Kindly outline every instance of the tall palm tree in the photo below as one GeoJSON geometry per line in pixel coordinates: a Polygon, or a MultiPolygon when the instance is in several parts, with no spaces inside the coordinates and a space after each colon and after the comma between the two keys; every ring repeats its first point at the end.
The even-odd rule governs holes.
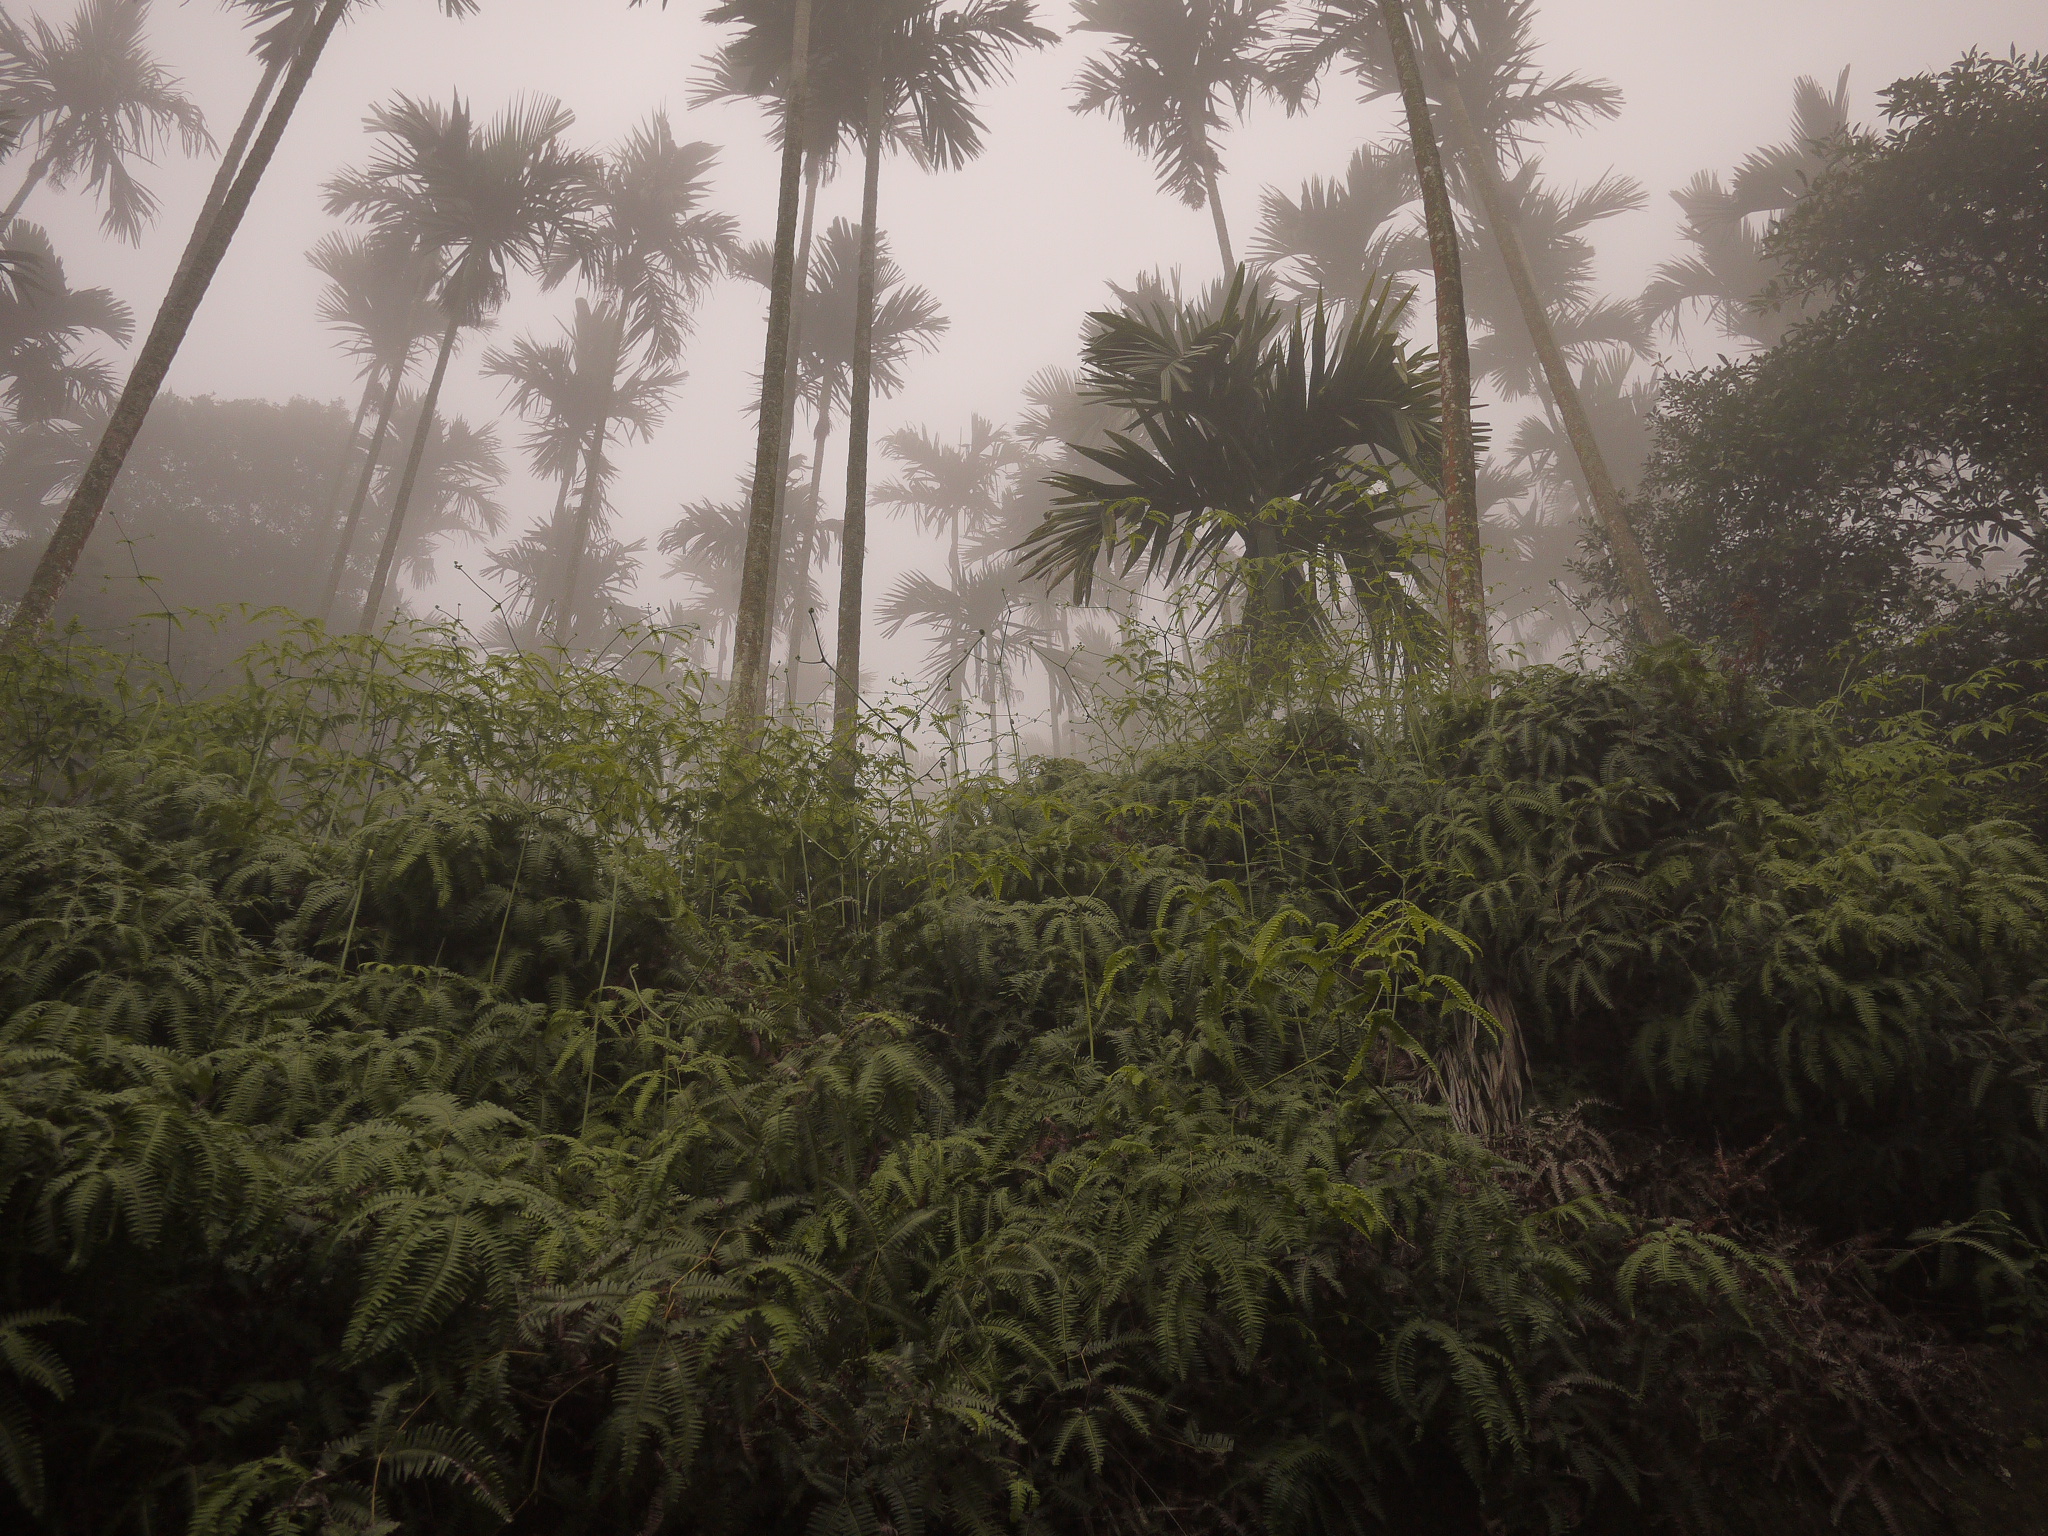
{"type": "MultiPolygon", "coordinates": [[[[799,286],[798,227],[809,134],[810,80],[813,55],[814,0],[725,0],[704,14],[713,25],[740,25],[743,36],[723,50],[728,59],[741,47],[760,53],[756,97],[778,101],[781,160],[754,470],[734,646],[734,669],[728,699],[731,716],[749,732],[765,712],[773,575],[777,558],[775,524],[780,489],[787,481],[793,321],[799,286]]],[[[852,7],[825,7],[828,17],[852,7]]]]}
{"type": "Polygon", "coordinates": [[[1286,312],[1241,274],[1217,313],[1201,305],[1160,302],[1096,314],[1083,357],[1086,395],[1127,415],[1134,425],[1080,454],[1104,475],[1062,471],[1049,478],[1062,495],[1020,549],[1030,578],[1071,585],[1076,601],[1086,602],[1104,549],[1115,550],[1125,574],[1141,563],[1167,578],[1238,555],[1223,585],[1237,585],[1245,605],[1244,639],[1255,660],[1255,677],[1269,674],[1275,642],[1321,625],[1319,591],[1332,574],[1361,602],[1388,589],[1389,574],[1408,574],[1408,558],[1393,526],[1410,513],[1398,477],[1435,478],[1440,457],[1436,370],[1399,337],[1404,304],[1384,288],[1335,330],[1322,309],[1286,312]]]}
{"type": "Polygon", "coordinates": [[[324,238],[308,253],[308,261],[329,280],[315,309],[319,320],[341,334],[341,344],[356,360],[364,388],[333,482],[333,489],[322,525],[335,521],[364,421],[374,403],[378,414],[347,514],[340,526],[319,614],[324,623],[330,616],[397,404],[401,386],[421,345],[439,334],[440,317],[429,296],[436,274],[435,254],[418,246],[374,238],[353,238],[337,233],[324,238]]]}
{"type": "Polygon", "coordinates": [[[132,311],[106,288],[70,289],[62,262],[43,229],[25,221],[17,221],[0,231],[0,240],[22,260],[23,281],[0,294],[0,396],[15,425],[71,418],[105,406],[114,393],[113,375],[103,362],[75,355],[79,341],[97,334],[124,346],[134,330],[132,311]]]}
{"type": "MultiPolygon", "coordinates": [[[[292,48],[290,61],[224,193],[203,208],[185,252],[119,398],[12,615],[0,645],[11,647],[27,643],[47,622],[93,532],[126,459],[326,47],[352,0],[316,0],[318,8],[292,48]]],[[[475,0],[437,0],[446,15],[467,14],[475,8],[475,0]]]]}
{"type": "Polygon", "coordinates": [[[1103,33],[1114,39],[1107,56],[1090,62],[1076,80],[1075,112],[1115,114],[1129,142],[1152,157],[1162,189],[1194,209],[1209,207],[1226,278],[1236,265],[1219,191],[1222,156],[1216,141],[1227,127],[1221,110],[1225,103],[1241,116],[1254,92],[1268,83],[1265,59],[1284,0],[1078,0],[1076,30],[1103,33]]]}
{"type": "Polygon", "coordinates": [[[85,0],[68,25],[60,30],[38,17],[25,28],[0,16],[0,47],[13,56],[15,66],[0,93],[0,112],[30,125],[36,148],[24,179],[0,215],[0,224],[12,223],[35,188],[45,183],[59,188],[80,175],[103,204],[103,229],[133,244],[157,214],[157,197],[135,179],[130,162],[149,162],[174,137],[188,156],[213,147],[200,108],[179,90],[177,80],[150,54],[143,35],[148,18],[148,0],[85,0]]]}
{"type": "Polygon", "coordinates": [[[413,242],[437,254],[442,271],[433,294],[443,321],[436,358],[358,627],[365,633],[375,624],[453,351],[462,331],[486,325],[507,294],[513,269],[543,273],[549,257],[590,205],[598,169],[589,157],[571,150],[561,142],[574,117],[563,105],[545,97],[516,101],[489,124],[479,125],[459,96],[446,107],[401,96],[372,113],[366,126],[385,141],[366,169],[339,176],[327,186],[327,211],[359,220],[386,239],[413,242]]]}
{"type": "MultiPolygon", "coordinates": [[[[597,312],[609,348],[593,357],[597,374],[633,402],[632,430],[644,438],[656,418],[647,415],[651,398],[679,385],[683,376],[667,367],[680,358],[696,305],[715,277],[730,267],[737,253],[736,224],[730,216],[702,209],[717,151],[705,143],[677,144],[665,113],[656,112],[605,159],[594,187],[591,214],[559,249],[548,273],[550,287],[574,271],[602,302],[597,312]]],[[[556,595],[557,640],[568,639],[579,582],[580,550],[600,519],[603,486],[611,472],[604,451],[617,413],[602,394],[585,448],[582,493],[575,526],[567,541],[556,595]]],[[[578,334],[586,328],[586,310],[579,304],[578,334]]]]}
{"type": "MultiPolygon", "coordinates": [[[[506,470],[496,426],[474,426],[463,418],[437,416],[422,459],[415,490],[416,515],[408,520],[406,535],[396,558],[416,587],[428,584],[434,577],[433,553],[437,544],[454,535],[477,539],[497,534],[503,525],[506,511],[497,496],[506,470]]],[[[401,412],[417,403],[404,400],[401,412]]],[[[386,500],[396,487],[386,484],[386,500]]]]}
{"type": "MultiPolygon", "coordinates": [[[[1537,282],[1502,163],[1521,156],[1530,130],[1539,125],[1574,126],[1619,112],[1620,94],[1612,85],[1571,76],[1551,77],[1535,65],[1534,0],[1418,0],[1412,31],[1405,25],[1399,37],[1417,57],[1409,71],[1391,27],[1370,27],[1359,11],[1339,0],[1321,5],[1305,39],[1275,71],[1294,100],[1301,100],[1317,70],[1340,56],[1364,86],[1367,99],[1397,94],[1417,99],[1409,114],[1439,110],[1448,126],[1463,190],[1490,231],[1554,409],[1571,438],[1590,500],[1646,638],[1659,641],[1672,633],[1637,540],[1581,400],[1549,306],[1537,282]]],[[[1391,7],[1408,10],[1407,0],[1390,0],[1391,7]]]]}
{"type": "MultiPolygon", "coordinates": [[[[1016,569],[1005,559],[956,573],[949,582],[918,571],[904,576],[886,595],[878,611],[884,636],[892,637],[909,625],[929,633],[925,678],[957,701],[965,692],[965,674],[971,671],[989,728],[989,770],[994,773],[1000,767],[1001,713],[1006,706],[1014,713],[1019,668],[1056,650],[1057,639],[1043,621],[1042,604],[1026,599],[1016,569]]],[[[957,756],[965,735],[964,719],[949,734],[957,756]]]]}
{"type": "Polygon", "coordinates": [[[247,149],[298,49],[319,20],[320,0],[226,0],[229,9],[245,13],[245,24],[256,33],[250,49],[263,67],[256,87],[220,159],[179,266],[181,274],[194,257],[200,239],[227,196],[241,168],[247,149]]]}
{"type": "Polygon", "coordinates": [[[1468,330],[1458,232],[1404,0],[1377,0],[1405,112],[1422,201],[1434,279],[1439,358],[1442,457],[1439,484],[1445,507],[1445,595],[1454,674],[1477,680],[1490,670],[1485,619],[1468,330]]]}
{"type": "Polygon", "coordinates": [[[922,164],[957,169],[981,153],[983,128],[971,95],[1006,76],[1015,53],[1055,42],[1055,35],[1036,24],[1031,0],[974,0],[951,10],[917,0],[876,0],[888,9],[869,20],[855,58],[865,90],[865,112],[860,131],[863,156],[862,229],[849,405],[847,473],[834,672],[834,735],[849,766],[858,710],[864,589],[870,415],[874,390],[879,280],[879,179],[884,151],[904,138],[891,127],[901,121],[922,164]]]}
{"type": "Polygon", "coordinates": [[[1797,201],[1826,164],[1826,148],[1848,125],[1848,71],[1845,67],[1831,92],[1804,75],[1795,82],[1791,139],[1747,155],[1725,185],[1718,173],[1702,171],[1672,196],[1685,214],[1681,232],[1691,251],[1659,265],[1640,300],[1650,315],[1676,331],[1685,313],[1698,308],[1728,337],[1761,346],[1773,346],[1806,311],[1805,304],[1766,309],[1759,302],[1777,275],[1777,267],[1765,253],[1767,229],[1797,201]]]}
{"type": "Polygon", "coordinates": [[[945,442],[922,428],[906,427],[884,438],[884,451],[904,469],[900,479],[875,489],[875,500],[909,515],[920,528],[946,528],[949,532],[949,572],[956,585],[963,577],[963,540],[981,531],[998,517],[1011,473],[1023,459],[1022,447],[1008,431],[977,414],[971,417],[967,433],[957,442],[945,442]]]}
{"type": "Polygon", "coordinates": [[[589,449],[600,433],[647,441],[663,420],[681,373],[644,360],[630,367],[622,341],[624,319],[619,309],[578,299],[574,322],[559,342],[543,344],[522,337],[508,351],[492,350],[484,359],[484,373],[505,379],[511,387],[513,409],[535,423],[524,444],[536,474],[559,485],[547,543],[561,557],[535,599],[535,614],[550,613],[558,642],[571,632],[573,615],[589,596],[604,601],[606,590],[587,582],[576,544],[595,538],[614,466],[603,455],[593,459],[589,449]],[[568,500],[579,475],[584,478],[582,505],[574,517],[569,516],[568,500]]]}

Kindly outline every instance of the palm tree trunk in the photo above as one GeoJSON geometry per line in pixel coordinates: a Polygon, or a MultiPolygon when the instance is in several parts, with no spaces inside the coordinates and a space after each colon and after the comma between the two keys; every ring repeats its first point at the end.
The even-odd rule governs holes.
{"type": "MultiPolygon", "coordinates": [[[[785,543],[789,465],[791,460],[795,419],[800,394],[802,331],[809,294],[808,277],[821,166],[815,156],[806,166],[806,194],[798,241],[784,396],[784,415],[777,480],[772,547],[775,557],[768,574],[768,608],[772,617],[779,602],[778,586],[785,543]]],[[[788,641],[794,647],[796,636],[793,619],[788,641]]]]}
{"type": "MultiPolygon", "coordinates": [[[[556,501],[548,527],[553,538],[567,540],[567,511],[576,476],[576,468],[573,463],[561,476],[556,501]]],[[[529,594],[528,607],[525,621],[529,636],[536,636],[551,622],[550,615],[552,600],[545,595],[542,582],[537,574],[529,594]]]]}
{"type": "Polygon", "coordinates": [[[850,788],[855,768],[863,609],[868,459],[873,372],[878,253],[878,192],[886,98],[879,75],[871,81],[864,130],[864,174],[849,413],[846,490],[842,527],[842,557],[835,652],[833,734],[840,772],[850,788]]]}
{"type": "Polygon", "coordinates": [[[1472,417],[1469,346],[1456,225],[1403,0],[1379,0],[1401,86],[1422,195],[1435,282],[1441,397],[1443,460],[1441,492],[1445,503],[1446,608],[1454,677],[1469,681],[1483,679],[1488,669],[1472,417]]]}
{"type": "Polygon", "coordinates": [[[173,282],[100,441],[12,617],[2,646],[19,645],[38,633],[47,622],[101,514],[127,456],[300,99],[325,46],[348,7],[349,0],[327,0],[312,29],[295,54],[291,68],[225,199],[211,218],[190,263],[173,282]]]}
{"type": "Polygon", "coordinates": [[[808,72],[812,0],[795,0],[790,71],[785,106],[784,139],[754,477],[736,623],[732,685],[728,695],[728,716],[753,737],[765,712],[776,507],[783,427],[787,409],[787,375],[795,294],[796,242],[807,117],[808,72]]]}
{"type": "Polygon", "coordinates": [[[360,441],[363,425],[376,398],[377,381],[374,369],[365,381],[364,388],[339,457],[328,479],[330,489],[329,498],[317,525],[318,530],[323,531],[334,524],[348,480],[348,470],[360,441]]]}
{"type": "Polygon", "coordinates": [[[370,634],[383,599],[411,498],[435,420],[438,401],[460,326],[459,320],[451,317],[442,337],[436,364],[424,397],[407,463],[395,496],[378,561],[358,626],[358,633],[370,634]]]}
{"type": "MultiPolygon", "coordinates": [[[[239,172],[244,151],[285,69],[294,55],[296,45],[280,50],[266,67],[233,136],[225,149],[196,221],[193,234],[180,258],[178,273],[182,273],[195,256],[201,233],[222,203],[239,172]]],[[[309,11],[305,21],[308,32],[316,24],[317,16],[309,11]]]]}
{"type": "MultiPolygon", "coordinates": [[[[600,415],[593,429],[586,458],[583,491],[580,499],[574,528],[569,532],[555,618],[556,644],[566,647],[573,632],[574,611],[584,555],[601,500],[603,446],[608,430],[609,412],[600,415]]],[[[615,357],[611,373],[616,377],[618,363],[615,357]]]]}
{"type": "Polygon", "coordinates": [[[405,371],[403,359],[390,367],[376,424],[347,517],[344,521],[319,614],[323,625],[330,619],[358,524],[365,506],[387,436],[405,371]]]}
{"type": "Polygon", "coordinates": [[[1674,633],[1654,585],[1640,545],[1598,443],[1580,393],[1535,285],[1511,204],[1492,153],[1487,149],[1469,114],[1451,62],[1429,28],[1423,28],[1454,132],[1501,255],[1551,396],[1579,464],[1586,489],[1645,636],[1654,644],[1670,639],[1674,633]]]}
{"type": "Polygon", "coordinates": [[[1235,260],[1219,189],[1219,179],[1214,167],[1205,170],[1206,197],[1211,213],[1223,265],[1224,280],[1226,285],[1235,274],[1237,265],[1235,260]]]}
{"type": "MultiPolygon", "coordinates": [[[[795,570],[795,579],[800,585],[808,587],[816,549],[816,539],[822,514],[822,466],[831,428],[829,380],[821,381],[820,404],[813,432],[811,470],[805,498],[806,514],[795,570]]],[[[796,702],[797,670],[799,663],[801,632],[793,621],[788,639],[786,696],[793,707],[796,702]]]]}
{"type": "Polygon", "coordinates": [[[8,205],[4,213],[0,213],[0,228],[4,228],[16,219],[30,194],[40,184],[47,172],[54,151],[46,151],[33,162],[23,183],[8,205]]]}

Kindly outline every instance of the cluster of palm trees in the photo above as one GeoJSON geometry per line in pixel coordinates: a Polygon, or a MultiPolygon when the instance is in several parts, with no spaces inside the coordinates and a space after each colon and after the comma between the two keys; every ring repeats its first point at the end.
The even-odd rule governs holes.
{"type": "MultiPolygon", "coordinates": [[[[1695,254],[1662,270],[1645,299],[1617,304],[1594,292],[1589,228],[1642,200],[1622,177],[1571,192],[1549,183],[1528,144],[1535,128],[1580,125],[1618,109],[1613,88],[1537,67],[1532,0],[1079,0],[1076,30],[1107,40],[1074,82],[1073,110],[1109,115],[1154,163],[1163,192],[1212,213],[1223,279],[1196,297],[1134,289],[1089,321],[1080,376],[1040,376],[1025,420],[1008,430],[977,419],[958,443],[908,429],[882,441],[900,473],[874,500],[948,533],[946,574],[907,577],[879,605],[885,631],[928,630],[934,683],[998,716],[1024,663],[1069,673],[1071,627],[1044,590],[1219,572],[1232,632],[1252,649],[1347,605],[1365,616],[1420,601],[1427,579],[1399,525],[1421,503],[1441,506],[1447,654],[1470,677],[1489,666],[1480,510],[1519,505],[1518,543],[1571,500],[1592,514],[1641,634],[1667,631],[1616,485],[1653,326],[1701,305],[1723,326],[1767,341],[1772,325],[1747,303],[1768,272],[1752,216],[1782,207],[1843,111],[1843,94],[1803,88],[1795,142],[1679,194],[1695,254]],[[1242,265],[1223,206],[1224,135],[1257,95],[1303,109],[1334,71],[1402,108],[1406,140],[1359,147],[1341,177],[1266,194],[1242,265]],[[1481,464],[1471,418],[1474,379],[1538,406],[1501,457],[1481,464]],[[1438,346],[1420,353],[1402,340],[1407,284],[1433,281],[1438,346]]],[[[705,207],[712,147],[678,141],[660,113],[604,153],[572,146],[566,109],[536,98],[481,119],[466,102],[397,99],[373,110],[371,159],[328,183],[327,209],[346,224],[312,253],[329,286],[321,310],[356,358],[362,389],[332,486],[325,612],[361,588],[357,627],[377,623],[402,563],[420,564],[440,531],[497,529],[495,432],[445,417],[440,398],[464,340],[489,326],[519,275],[576,294],[557,336],[516,338],[481,357],[527,428],[521,445],[555,506],[491,559],[510,589],[503,637],[575,643],[627,594],[640,548],[610,536],[617,447],[656,432],[672,403],[695,310],[720,275],[749,277],[769,290],[753,466],[735,502],[693,502],[660,542],[697,591],[675,614],[702,623],[737,719],[760,719],[777,671],[792,702],[832,692],[835,729],[851,734],[859,700],[872,403],[946,327],[935,300],[890,263],[879,224],[881,168],[893,150],[929,170],[963,166],[984,147],[975,99],[1023,53],[1055,41],[1024,0],[718,0],[706,18],[731,30],[698,79],[697,100],[746,99],[765,107],[782,157],[774,240],[744,248],[730,219],[705,207]],[[816,227],[820,187],[849,162],[861,171],[861,218],[816,227]],[[840,516],[830,517],[821,475],[830,438],[844,430],[847,479],[840,516]],[[817,576],[837,552],[836,636],[823,635],[817,576]]],[[[66,421],[80,440],[67,504],[9,630],[24,639],[45,622],[304,88],[354,0],[227,0],[249,20],[261,79],[228,143],[161,310],[124,385],[79,348],[93,334],[125,344],[132,321],[110,294],[69,290],[48,239],[16,217],[39,190],[84,181],[114,235],[136,240],[158,209],[131,169],[170,145],[209,150],[204,120],[142,45],[147,0],[85,0],[68,28],[0,20],[0,133],[24,169],[7,216],[0,332],[10,430],[66,421]]]]}
{"type": "MultiPolygon", "coordinates": [[[[488,326],[521,271],[551,289],[573,281],[580,292],[558,339],[521,338],[484,354],[483,372],[506,383],[512,407],[531,427],[523,445],[537,474],[558,488],[553,515],[497,557],[494,570],[514,582],[502,637],[512,641],[546,632],[565,645],[618,594],[621,550],[607,534],[615,443],[650,436],[666,415],[696,304],[738,254],[734,222],[704,206],[715,150],[702,143],[678,143],[664,114],[656,113],[606,153],[579,151],[565,140],[574,119],[558,102],[523,100],[484,122],[459,98],[445,105],[400,97],[369,116],[379,147],[367,165],[330,181],[326,207],[364,231],[323,242],[313,259],[332,280],[323,316],[343,331],[361,364],[364,387],[346,460],[355,484],[334,551],[325,600],[332,605],[352,553],[360,518],[379,472],[390,485],[382,531],[358,622],[365,631],[377,621],[419,488],[431,485],[434,453],[458,434],[439,415],[440,395],[462,336],[488,326]],[[381,458],[393,421],[410,422],[408,449],[390,466],[381,458]],[[417,360],[428,372],[421,395],[407,403],[400,388],[417,360]]],[[[451,505],[445,484],[423,500],[435,512],[451,505]]]]}

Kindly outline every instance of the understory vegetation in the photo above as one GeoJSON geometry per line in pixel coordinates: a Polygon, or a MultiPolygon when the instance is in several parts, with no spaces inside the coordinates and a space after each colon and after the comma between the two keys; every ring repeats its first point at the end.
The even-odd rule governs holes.
{"type": "Polygon", "coordinates": [[[932,789],[880,735],[844,795],[829,740],[788,726],[741,755],[657,643],[597,665],[465,647],[452,635],[330,641],[309,627],[248,655],[239,685],[186,695],[134,657],[57,644],[8,659],[0,867],[0,1496],[51,1532],[1724,1530],[1942,1529],[2017,1453],[1987,1412],[1989,1374],[2037,1356],[2048,1321],[2048,877],[2032,785],[1999,745],[2039,723],[2038,681],[2018,668],[1795,710],[1680,644],[1600,673],[1530,669],[1477,692],[1255,710],[1130,652],[1121,754],[932,789]]]}

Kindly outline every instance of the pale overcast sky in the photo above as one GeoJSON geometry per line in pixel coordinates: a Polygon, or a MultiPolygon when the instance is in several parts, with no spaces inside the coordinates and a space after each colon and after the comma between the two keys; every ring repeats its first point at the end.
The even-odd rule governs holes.
{"type": "MultiPolygon", "coordinates": [[[[233,396],[354,398],[351,370],[311,314],[319,283],[302,254],[327,228],[317,189],[332,172],[365,157],[364,110],[397,92],[442,98],[458,90],[486,114],[520,93],[551,93],[575,111],[579,140],[600,145],[665,105],[678,136],[721,146],[715,200],[755,240],[772,234],[776,167],[753,107],[689,108],[689,85],[716,39],[693,0],[632,10],[625,0],[484,0],[480,16],[448,21],[430,0],[388,0],[357,18],[329,51],[169,381],[175,391],[233,396]]],[[[985,98],[989,152],[965,171],[933,176],[896,161],[884,173],[881,219],[907,275],[935,291],[953,325],[939,352],[914,362],[904,394],[877,407],[877,434],[910,422],[953,433],[976,411],[1001,419],[1015,412],[1021,382],[1040,365],[1073,362],[1079,318],[1104,298],[1103,283],[1160,264],[1206,280],[1217,262],[1208,215],[1167,200],[1112,121],[1072,114],[1067,85],[1099,38],[1079,33],[1024,61],[1012,81],[985,98]]],[[[1546,164],[1561,181],[1584,181],[1611,167],[1637,178],[1651,194],[1647,210],[1611,221],[1599,233],[1602,273],[1612,293],[1633,293],[1675,242],[1676,211],[1666,194],[1701,168],[1725,169],[1751,148],[1785,137],[1794,77],[1851,71],[1853,115],[1871,118],[1876,90],[1899,76],[1944,67],[1966,49],[2042,48],[2048,9],[2031,0],[1543,0],[1539,23],[1546,67],[1611,79],[1627,97],[1621,118],[1545,148],[1546,164]]],[[[729,493],[752,454],[742,395],[760,360],[764,298],[752,285],[722,282],[706,305],[671,423],[653,444],[623,450],[620,532],[652,541],[685,499],[729,493]]],[[[1264,105],[1230,138],[1224,200],[1240,246],[1253,230],[1260,187],[1340,171],[1356,143],[1392,131],[1388,108],[1361,109],[1333,76],[1316,111],[1295,119],[1264,105]]],[[[139,250],[102,242],[84,196],[39,191],[23,212],[50,227],[77,283],[105,283],[133,302],[145,330],[212,167],[172,158],[148,175],[166,210],[139,250]]],[[[240,28],[209,0],[155,0],[151,41],[227,138],[256,76],[240,28]]],[[[501,397],[475,374],[483,345],[469,344],[451,374],[450,406],[477,419],[496,415],[501,397]]],[[[551,336],[573,297],[526,292],[504,313],[495,340],[529,329],[551,336]]],[[[873,589],[921,553],[909,528],[883,521],[873,589]]],[[[520,475],[506,489],[515,528],[546,512],[552,496],[520,475]]],[[[857,213],[858,179],[845,177],[826,194],[820,216],[857,213]]],[[[1066,4],[1040,4],[1041,21],[1064,33],[1072,18],[1066,4]]],[[[67,1],[14,8],[60,21],[73,9],[67,1]]]]}

